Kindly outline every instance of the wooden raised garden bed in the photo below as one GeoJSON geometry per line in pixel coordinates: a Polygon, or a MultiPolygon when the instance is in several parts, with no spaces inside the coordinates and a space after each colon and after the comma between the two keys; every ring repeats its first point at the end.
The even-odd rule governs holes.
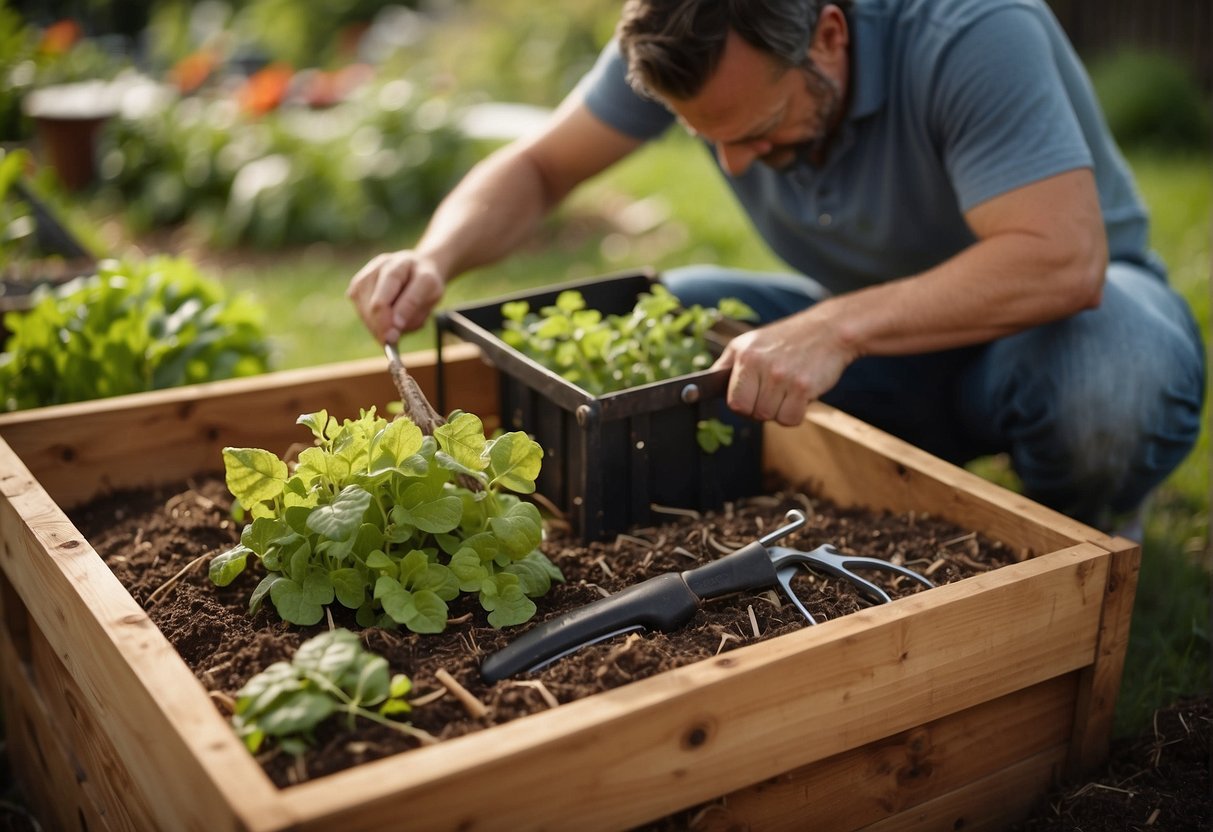
{"type": "MultiPolygon", "coordinates": [[[[172,482],[217,469],[223,445],[284,449],[298,439],[297,414],[324,408],[341,417],[397,398],[383,359],[318,368],[0,416],[0,681],[11,765],[48,827],[67,829],[270,830],[628,828],[727,795],[698,819],[708,829],[997,829],[1025,812],[1057,776],[1096,765],[1106,754],[1115,698],[1119,686],[1139,558],[1137,545],[1108,537],[957,469],[825,406],[813,406],[798,428],[766,427],[765,467],[794,481],[811,480],[828,500],[880,510],[930,512],[1036,557],[786,635],[511,722],[279,790],[245,750],[198,680],[63,512],[109,489],[172,482]]],[[[497,376],[467,344],[444,350],[448,405],[491,417],[497,405],[497,376]]],[[[417,352],[405,360],[433,398],[433,355],[417,352]]]]}

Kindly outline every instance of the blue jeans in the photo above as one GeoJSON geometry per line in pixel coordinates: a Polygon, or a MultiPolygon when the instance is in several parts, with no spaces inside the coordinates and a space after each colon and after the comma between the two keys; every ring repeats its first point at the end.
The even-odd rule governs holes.
{"type": "MultiPolygon", "coordinates": [[[[983,455],[1007,452],[1027,496],[1083,522],[1105,527],[1111,516],[1133,510],[1189,453],[1199,434],[1205,386],[1205,354],[1199,330],[1185,301],[1153,272],[1130,264],[1114,263],[1109,266],[1101,307],[982,345],[918,355],[861,357],[821,400],[951,462],[961,464],[983,455]]],[[[691,266],[665,271],[661,280],[686,304],[714,305],[723,297],[736,297],[752,306],[764,322],[798,312],[828,295],[817,283],[801,275],[747,272],[711,266],[691,266]]]]}

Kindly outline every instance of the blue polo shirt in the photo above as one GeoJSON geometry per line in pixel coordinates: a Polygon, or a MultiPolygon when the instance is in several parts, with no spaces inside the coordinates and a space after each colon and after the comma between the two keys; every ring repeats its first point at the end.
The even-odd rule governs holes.
{"type": "MultiPolygon", "coordinates": [[[[783,260],[837,294],[913,274],[940,263],[976,241],[962,213],[995,196],[1052,175],[1079,168],[1094,168],[1112,258],[1147,265],[1165,278],[1161,265],[1149,251],[1147,216],[1128,169],[1108,131],[1081,63],[1043,0],[856,0],[849,15],[852,48],[849,108],[821,168],[802,163],[782,172],[757,162],[729,183],[762,236],[783,260]]],[[[653,139],[675,122],[663,105],[638,95],[626,84],[624,62],[616,43],[610,43],[580,87],[589,110],[616,130],[640,139],[653,139]]]]}

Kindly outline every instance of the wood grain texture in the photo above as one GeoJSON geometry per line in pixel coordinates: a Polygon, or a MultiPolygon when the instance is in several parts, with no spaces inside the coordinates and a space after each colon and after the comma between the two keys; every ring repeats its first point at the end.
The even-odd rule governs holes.
{"type": "Polygon", "coordinates": [[[1052,752],[1069,741],[1077,683],[1075,674],[1066,674],[795,770],[722,798],[719,803],[701,811],[694,832],[723,832],[740,829],[798,832],[802,830],[855,830],[902,813],[917,814],[916,807],[964,788],[1043,752],[1052,752]]]}
{"type": "MultiPolygon", "coordinates": [[[[109,826],[89,795],[90,781],[79,779],[71,750],[64,746],[32,682],[22,671],[12,644],[6,636],[0,633],[0,698],[4,705],[4,734],[9,768],[21,786],[27,807],[47,829],[66,830],[103,829],[109,826]]],[[[124,828],[120,822],[110,828],[124,828]]]]}
{"type": "Polygon", "coordinates": [[[931,513],[1034,554],[1056,550],[1081,539],[1109,547],[1110,537],[948,463],[827,405],[816,403],[808,408],[804,425],[792,429],[768,423],[764,437],[765,466],[795,481],[811,471],[810,482],[825,496],[841,504],[902,512],[911,511],[931,513]]]}
{"type": "MultiPolygon", "coordinates": [[[[71,684],[70,694],[80,722],[71,729],[94,733],[89,746],[104,750],[106,764],[83,775],[122,788],[136,788],[159,826],[187,830],[220,830],[254,828],[273,820],[258,814],[273,813],[276,790],[235,737],[177,653],[90,546],[7,446],[0,440],[0,568],[29,613],[30,663],[34,653],[52,651],[63,668],[63,675],[39,679],[35,674],[51,666],[45,659],[33,669],[35,685],[71,684]]],[[[57,718],[51,698],[43,691],[43,700],[57,718]]],[[[70,748],[69,734],[61,737],[61,744],[70,748]]]]}
{"type": "Polygon", "coordinates": [[[863,832],[927,832],[931,830],[963,830],[967,832],[1000,832],[1028,815],[1041,796],[1047,793],[1064,762],[1066,754],[1065,745],[1043,752],[916,808],[865,827],[863,832]]]}
{"type": "Polygon", "coordinates": [[[1112,549],[1094,662],[1082,671],[1066,774],[1073,779],[1100,766],[1108,756],[1117,700],[1129,641],[1131,620],[1141,557],[1141,545],[1122,538],[1112,540],[1112,549]]]}

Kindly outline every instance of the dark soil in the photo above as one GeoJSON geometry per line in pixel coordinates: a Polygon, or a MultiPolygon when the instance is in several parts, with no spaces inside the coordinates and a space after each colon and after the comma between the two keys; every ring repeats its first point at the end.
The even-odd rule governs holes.
{"type": "Polygon", "coordinates": [[[1210,775],[1210,740],[1213,712],[1210,694],[1184,700],[1155,713],[1152,730],[1142,736],[1114,741],[1109,764],[1093,779],[1068,785],[1052,793],[1028,820],[1014,828],[1014,832],[1172,832],[1206,832],[1213,827],[1213,794],[1210,775]]]}
{"type": "MultiPolygon", "coordinates": [[[[167,487],[110,494],[72,513],[73,521],[170,640],[225,714],[237,689],[272,662],[289,659],[298,645],[328,625],[303,630],[280,622],[269,604],[250,618],[247,598],[263,574],[255,562],[231,587],[217,588],[207,578],[208,559],[236,543],[240,529],[229,517],[230,497],[220,476],[167,487]]],[[[419,636],[405,631],[364,630],[363,642],[414,681],[412,724],[442,739],[459,736],[807,626],[793,606],[770,590],[710,601],[682,631],[622,637],[585,648],[524,679],[487,684],[478,675],[480,661],[526,628],[495,631],[474,600],[453,602],[450,625],[444,634],[419,636]],[[487,709],[475,718],[438,679],[440,669],[450,674],[487,709]]],[[[845,553],[884,558],[927,575],[940,585],[1029,556],[925,514],[894,515],[842,509],[793,489],[783,489],[699,516],[669,514],[667,522],[604,542],[584,545],[553,522],[543,548],[567,578],[538,602],[538,622],[660,573],[681,570],[720,557],[783,524],[786,510],[798,507],[809,517],[806,526],[779,543],[805,550],[829,542],[845,553]]],[[[1204,829],[1208,824],[1174,825],[1209,816],[1209,704],[1207,698],[1159,714],[1159,737],[1118,745],[1106,778],[1053,796],[1022,832],[1148,828],[1153,829],[1204,829]]],[[[352,733],[335,722],[318,730],[313,750],[298,759],[270,750],[258,758],[273,781],[282,787],[415,747],[416,740],[366,721],[352,733]]],[[[796,585],[799,595],[819,622],[847,614],[867,605],[848,584],[808,575],[796,585]]],[[[888,583],[877,573],[871,574],[894,598],[921,590],[910,580],[888,583]]],[[[357,629],[350,614],[334,604],[332,625],[357,629]]]]}
{"type": "MultiPolygon", "coordinates": [[[[269,603],[250,618],[247,599],[264,572],[254,563],[231,587],[216,588],[207,577],[207,561],[237,542],[240,528],[229,517],[230,497],[220,477],[165,488],[111,494],[73,513],[73,520],[210,691],[221,709],[248,679],[275,661],[288,660],[300,643],[328,625],[306,629],[283,624],[269,603]]],[[[411,714],[412,724],[444,740],[550,707],[550,699],[564,703],[806,626],[798,611],[772,590],[712,600],[681,631],[614,639],[587,647],[525,679],[486,684],[478,675],[480,661],[524,629],[493,630],[473,597],[452,602],[451,624],[443,634],[421,636],[404,631],[365,630],[364,644],[414,681],[414,697],[422,702],[411,714]],[[443,668],[488,708],[485,716],[474,719],[454,695],[428,696],[446,690],[435,674],[443,668]]],[[[670,513],[668,522],[587,546],[553,523],[543,546],[567,579],[538,601],[536,621],[578,607],[659,573],[682,570],[719,557],[784,524],[788,508],[804,509],[809,522],[779,543],[808,550],[828,541],[842,552],[890,559],[944,583],[1027,556],[923,514],[898,516],[845,511],[790,491],[737,503],[701,517],[670,513]]],[[[275,783],[287,785],[410,748],[417,742],[391,729],[368,722],[352,734],[337,725],[319,730],[315,750],[298,760],[270,751],[261,760],[275,783]]],[[[844,615],[866,604],[848,584],[807,576],[797,583],[799,595],[819,622],[844,615]]],[[[919,591],[916,583],[903,579],[885,586],[893,597],[919,591]]],[[[333,624],[356,629],[351,613],[333,604],[333,624]]]]}

